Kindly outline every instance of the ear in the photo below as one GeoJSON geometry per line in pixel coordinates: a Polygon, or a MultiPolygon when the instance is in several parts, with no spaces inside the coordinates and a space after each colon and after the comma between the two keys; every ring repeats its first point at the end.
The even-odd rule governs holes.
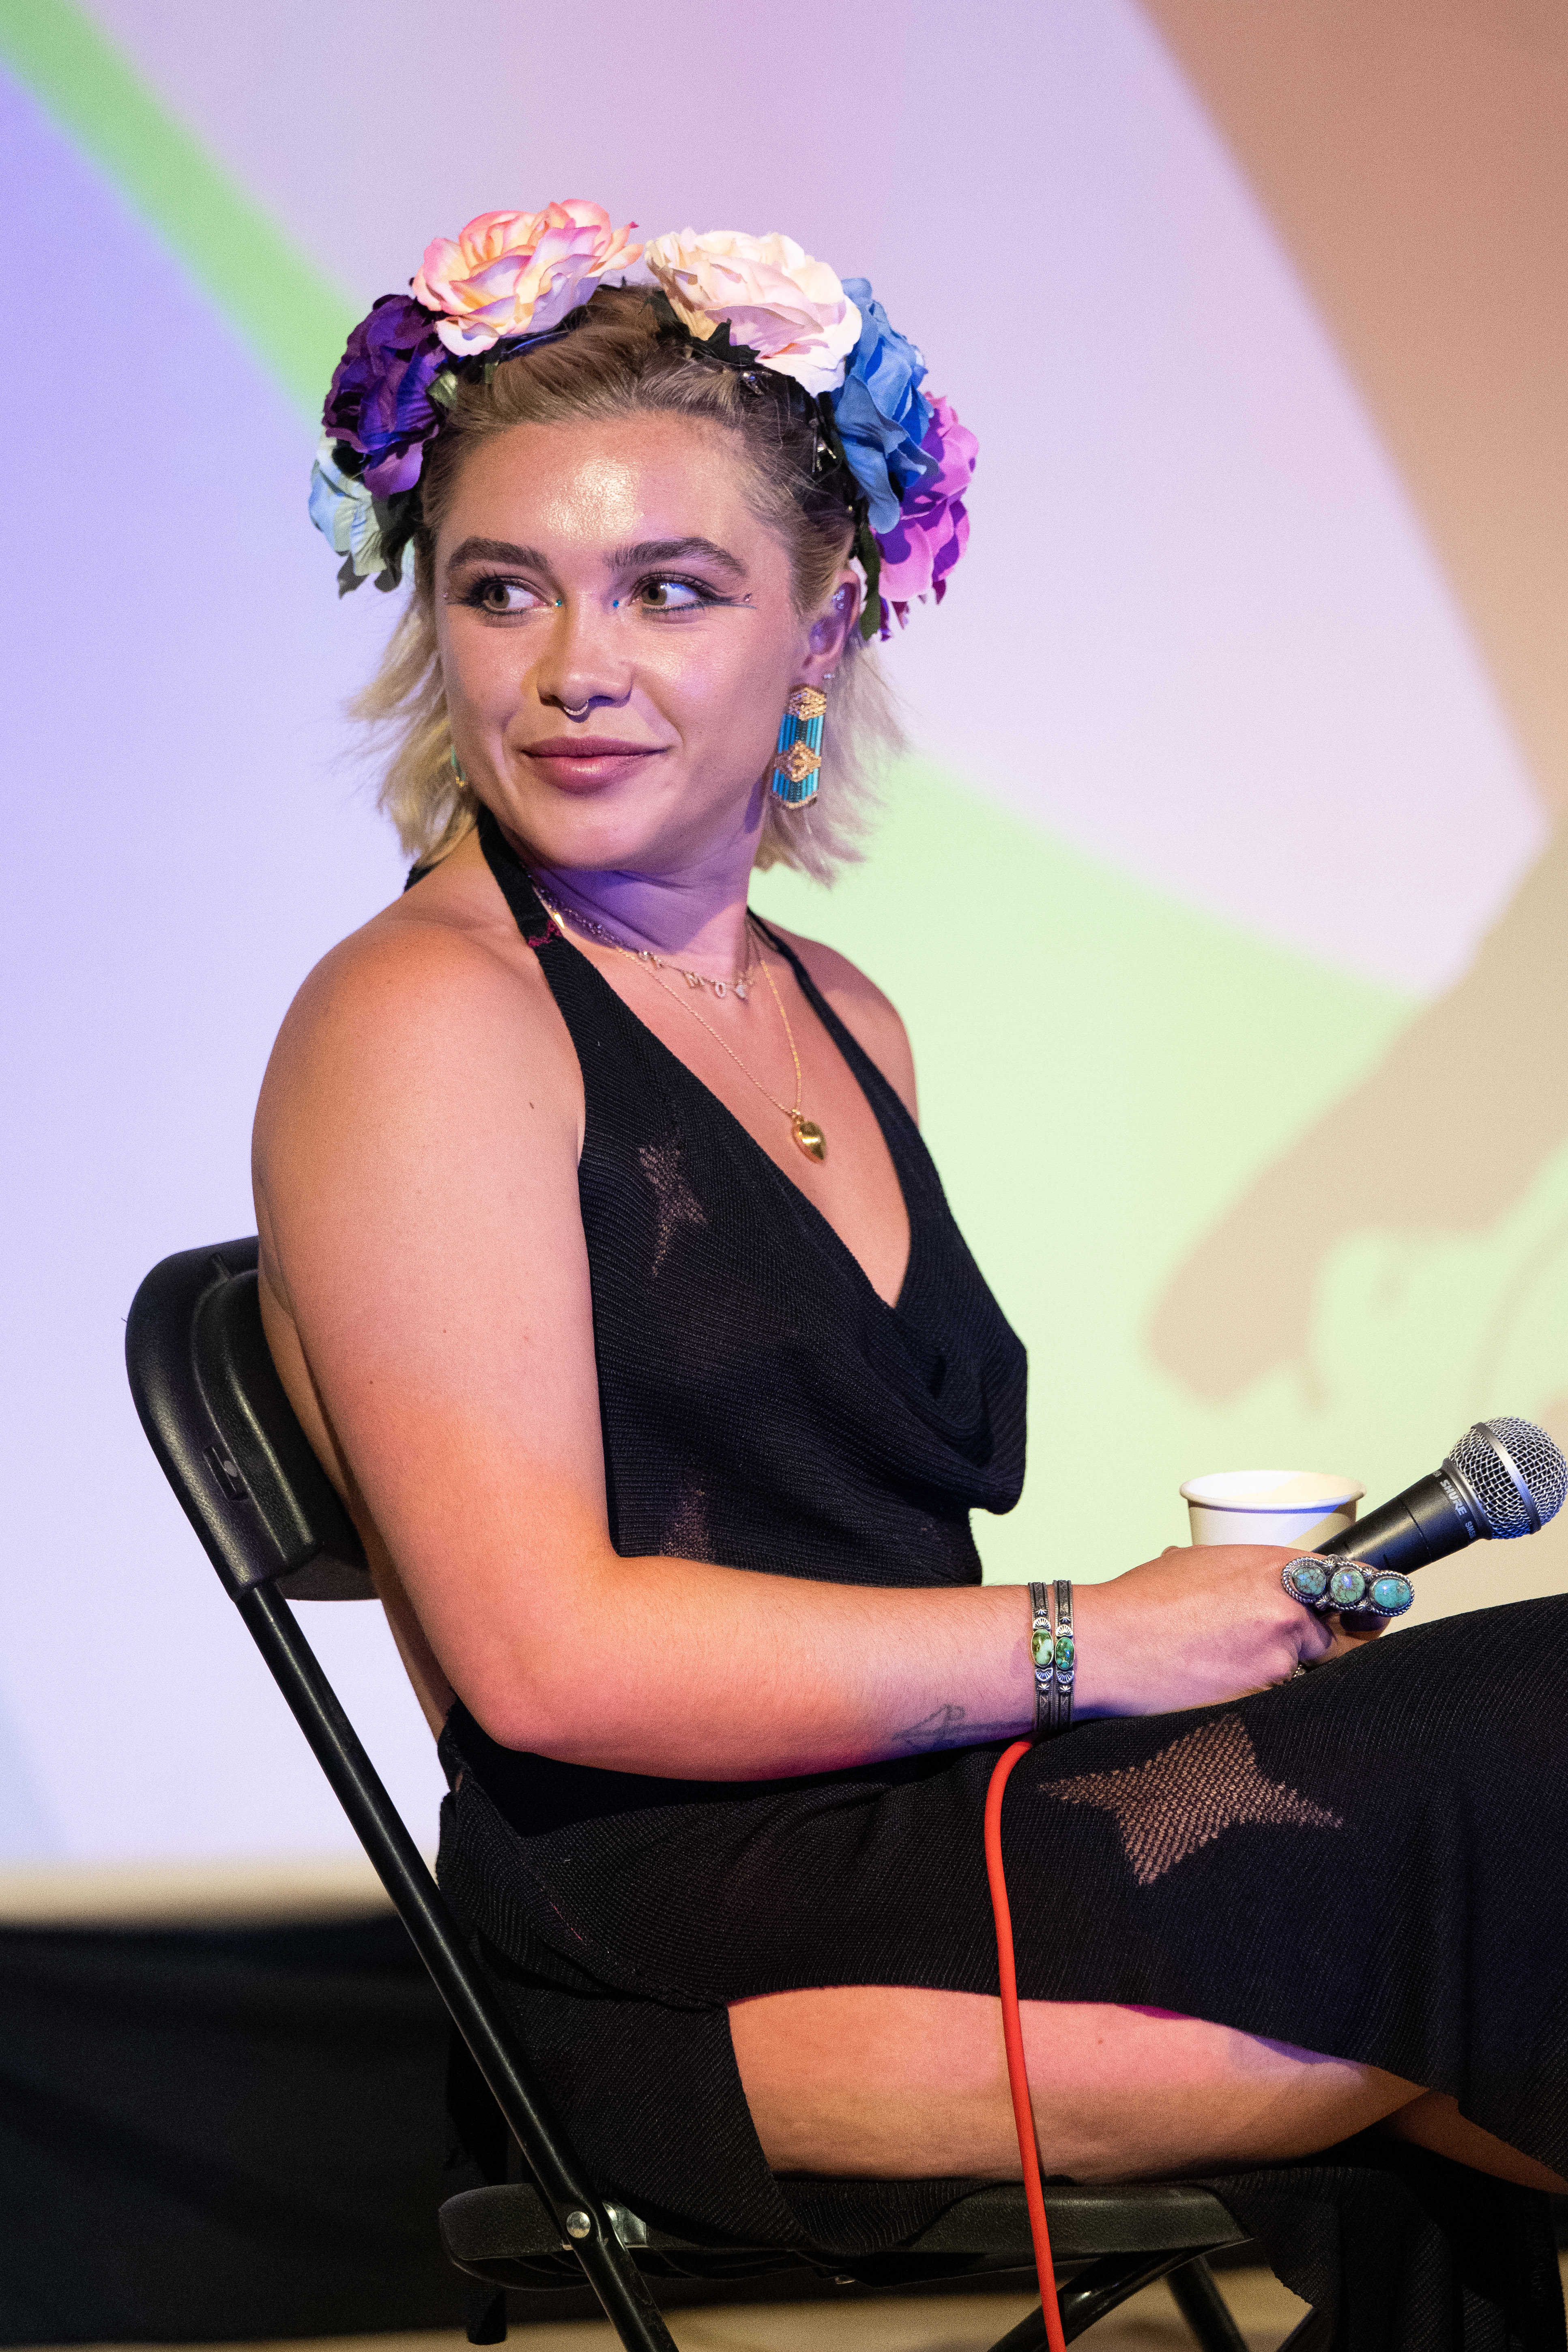
{"type": "Polygon", "coordinates": [[[823,677],[837,666],[857,625],[860,606],[860,584],[858,573],[847,566],[838,573],[827,603],[807,630],[807,656],[803,666],[802,682],[820,686],[823,677]]]}

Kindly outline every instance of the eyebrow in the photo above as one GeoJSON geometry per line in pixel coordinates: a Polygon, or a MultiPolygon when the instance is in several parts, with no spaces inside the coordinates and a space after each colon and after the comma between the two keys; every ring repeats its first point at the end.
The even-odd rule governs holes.
{"type": "Polygon", "coordinates": [[[550,571],[548,561],[539,550],[499,540],[471,536],[460,543],[448,559],[448,569],[454,569],[464,563],[476,561],[488,561],[512,564],[540,572],[550,571]]]}
{"type": "MultiPolygon", "coordinates": [[[[738,581],[747,576],[743,563],[721,546],[700,535],[641,542],[615,550],[606,560],[606,567],[612,573],[696,557],[705,560],[738,581]]],[[[500,562],[548,574],[552,567],[542,551],[500,540],[471,536],[460,543],[448,558],[448,570],[474,562],[500,562]]]]}
{"type": "Polygon", "coordinates": [[[694,536],[642,542],[616,550],[607,561],[610,570],[619,572],[694,557],[704,559],[737,580],[747,577],[744,564],[722,547],[705,538],[694,536]]]}

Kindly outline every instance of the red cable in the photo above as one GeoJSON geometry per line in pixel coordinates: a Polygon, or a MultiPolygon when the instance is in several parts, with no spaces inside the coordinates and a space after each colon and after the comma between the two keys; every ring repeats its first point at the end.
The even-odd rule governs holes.
{"type": "Polygon", "coordinates": [[[1014,1767],[1034,1744],[1022,1738],[1010,1745],[997,1761],[989,1784],[984,1813],[984,1853],[995,1927],[1006,2063],[1049,2352],[1067,2352],[1056,2290],[1019,2011],[1013,1934],[1001,1845],[1002,1804],[1006,1784],[1014,1767]]]}

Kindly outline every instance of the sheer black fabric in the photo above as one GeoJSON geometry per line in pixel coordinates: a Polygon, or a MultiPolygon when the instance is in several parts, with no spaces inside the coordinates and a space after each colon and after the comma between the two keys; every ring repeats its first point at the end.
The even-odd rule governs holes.
{"type": "MultiPolygon", "coordinates": [[[[1411,1632],[1271,1694],[1170,1717],[1089,1722],[1018,1766],[1007,1798],[1004,1836],[1025,1997],[1160,2006],[1380,2067],[1457,2096],[1472,2119],[1560,2171],[1568,2169],[1568,1974],[1564,1966],[1563,1701],[1568,1691],[1568,1604],[1551,1601],[1411,1632]]],[[[483,849],[548,980],[581,1059],[588,1109],[581,1175],[614,1543],[625,1556],[660,1552],[814,1579],[908,1586],[976,1581],[969,1510],[1012,1507],[1023,1472],[1025,1358],[962,1241],[913,1122],[796,963],[803,989],[868,1095],[891,1150],[910,1214],[910,1267],[890,1308],[815,1208],[548,921],[498,827],[483,820],[483,849]]],[[[831,2188],[773,2178],[752,2129],[730,2042],[728,2001],[795,1987],[864,1982],[997,1991],[981,1823],[994,1744],[773,1784],[680,1783],[575,1768],[498,1748],[458,1705],[447,1723],[441,1878],[518,2015],[537,2065],[606,2192],[711,2234],[869,2251],[865,2228],[835,2242],[831,2188]]],[[[1562,2314],[1543,2200],[1378,2142],[1226,2183],[1222,2193],[1286,2278],[1321,2308],[1324,2346],[1562,2346],[1562,2314]],[[1371,2209],[1388,2223],[1373,2281],[1371,2209]]],[[[955,2184],[904,2183],[884,2191],[875,2243],[894,2244],[937,2212],[955,2184]]]]}

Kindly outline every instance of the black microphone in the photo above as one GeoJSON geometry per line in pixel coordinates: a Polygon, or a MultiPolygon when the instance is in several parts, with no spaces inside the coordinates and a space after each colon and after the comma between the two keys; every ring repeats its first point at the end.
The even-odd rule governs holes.
{"type": "Polygon", "coordinates": [[[1413,1595],[1408,1578],[1415,1570],[1484,1538],[1510,1539],[1538,1531],[1561,1507],[1568,1493],[1568,1461],[1548,1433],[1522,1418],[1502,1417],[1473,1425],[1436,1470],[1314,1549],[1314,1558],[1339,1559],[1347,1564],[1328,1576],[1306,1559],[1286,1570],[1286,1587],[1309,1606],[1339,1612],[1342,1623],[1352,1632],[1367,1632],[1409,1607],[1413,1595]]]}
{"type": "Polygon", "coordinates": [[[1405,1574],[1485,1538],[1510,1539],[1536,1532],[1556,1515],[1568,1495],[1568,1461],[1547,1432],[1516,1416],[1478,1423],[1465,1433],[1438,1468],[1319,1546],[1317,1554],[1362,1562],[1375,1573],[1405,1574]]]}

